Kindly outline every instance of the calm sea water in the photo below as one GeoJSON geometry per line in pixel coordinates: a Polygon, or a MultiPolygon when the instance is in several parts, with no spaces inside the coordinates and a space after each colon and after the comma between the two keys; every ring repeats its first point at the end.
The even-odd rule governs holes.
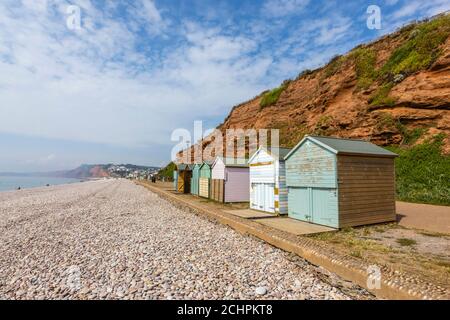
{"type": "Polygon", "coordinates": [[[46,186],[47,184],[52,185],[56,185],[80,182],[80,179],[63,178],[43,177],[26,177],[0,176],[0,192],[3,191],[15,190],[19,187],[23,189],[46,186]]]}

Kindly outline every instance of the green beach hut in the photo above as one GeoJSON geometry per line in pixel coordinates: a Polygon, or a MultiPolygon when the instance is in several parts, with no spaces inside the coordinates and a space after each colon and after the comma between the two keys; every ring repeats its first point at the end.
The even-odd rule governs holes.
{"type": "Polygon", "coordinates": [[[202,162],[204,163],[200,166],[199,173],[199,196],[206,198],[209,198],[210,193],[210,189],[211,169],[211,163],[209,162],[202,162]]]}
{"type": "Polygon", "coordinates": [[[199,195],[199,180],[200,168],[202,164],[195,164],[192,169],[191,188],[191,194],[195,195],[199,195]]]}

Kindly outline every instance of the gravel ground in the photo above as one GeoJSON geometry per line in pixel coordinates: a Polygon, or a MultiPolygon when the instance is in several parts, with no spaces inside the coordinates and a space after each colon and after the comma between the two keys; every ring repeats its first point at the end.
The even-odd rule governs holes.
{"type": "Polygon", "coordinates": [[[274,298],[279,299],[333,299],[372,298],[361,289],[339,280],[336,276],[322,272],[302,259],[282,251],[254,238],[242,235],[229,228],[209,221],[192,213],[182,211],[149,191],[126,180],[107,180],[68,185],[0,193],[0,299],[236,299],[274,298]]]}

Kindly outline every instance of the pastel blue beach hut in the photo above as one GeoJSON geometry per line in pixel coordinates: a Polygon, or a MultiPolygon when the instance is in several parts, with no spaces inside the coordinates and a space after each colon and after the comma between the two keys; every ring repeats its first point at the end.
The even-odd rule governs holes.
{"type": "Polygon", "coordinates": [[[290,217],[300,220],[335,228],[339,228],[393,221],[396,219],[395,202],[395,173],[394,158],[398,155],[367,141],[315,136],[306,136],[300,143],[289,152],[285,158],[286,162],[286,182],[288,189],[288,213],[290,217]]]}
{"type": "Polygon", "coordinates": [[[176,168],[173,172],[173,186],[174,190],[177,190],[178,180],[178,172],[176,168]]]}

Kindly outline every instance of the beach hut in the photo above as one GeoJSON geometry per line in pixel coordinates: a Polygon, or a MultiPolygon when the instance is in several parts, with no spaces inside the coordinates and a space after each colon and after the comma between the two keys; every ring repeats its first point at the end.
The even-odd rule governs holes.
{"type": "Polygon", "coordinates": [[[392,221],[396,220],[395,203],[395,175],[394,158],[398,155],[366,141],[314,136],[307,136],[285,157],[288,193],[289,216],[296,219],[336,228],[348,227],[392,221]]]}
{"type": "Polygon", "coordinates": [[[178,174],[177,185],[177,191],[181,193],[190,193],[190,185],[192,173],[192,166],[187,164],[179,164],[177,167],[178,174]]]}
{"type": "Polygon", "coordinates": [[[249,202],[249,167],[245,159],[241,159],[217,157],[212,165],[211,174],[211,187],[210,198],[216,201],[229,203],[232,202],[249,202]]]}
{"type": "Polygon", "coordinates": [[[191,194],[195,195],[199,195],[199,175],[201,164],[195,164],[192,169],[191,188],[191,194]]]}
{"type": "Polygon", "coordinates": [[[252,156],[249,160],[249,169],[250,177],[249,181],[250,187],[250,208],[280,215],[287,214],[287,190],[285,182],[285,168],[284,157],[289,153],[290,149],[282,148],[270,148],[260,147],[252,156]]]}
{"type": "Polygon", "coordinates": [[[177,190],[178,180],[178,172],[179,171],[175,170],[173,172],[173,187],[175,191],[177,190]]]}
{"type": "Polygon", "coordinates": [[[209,198],[210,194],[210,188],[211,168],[211,163],[209,162],[202,162],[204,163],[200,166],[199,173],[199,196],[206,198],[209,198]]]}

